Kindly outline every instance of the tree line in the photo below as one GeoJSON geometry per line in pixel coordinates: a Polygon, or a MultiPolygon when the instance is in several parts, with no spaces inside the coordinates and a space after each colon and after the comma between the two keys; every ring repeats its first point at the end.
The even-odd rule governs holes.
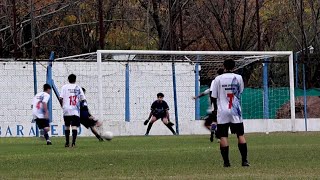
{"type": "Polygon", "coordinates": [[[320,31],[319,27],[320,11],[320,1],[308,0],[180,0],[2,0],[0,4],[0,58],[47,58],[51,50],[60,57],[96,51],[98,49],[139,49],[148,50],[152,49],[165,50],[222,50],[236,51],[259,50],[263,51],[274,50],[285,50],[300,51],[301,62],[307,63],[307,71],[310,84],[320,70],[319,64],[315,66],[311,63],[316,56],[310,54],[308,47],[312,46],[315,52],[319,51],[320,31]]]}

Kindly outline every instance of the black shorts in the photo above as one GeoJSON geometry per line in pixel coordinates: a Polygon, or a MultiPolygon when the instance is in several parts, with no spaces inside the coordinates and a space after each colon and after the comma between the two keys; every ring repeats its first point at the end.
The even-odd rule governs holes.
{"type": "Polygon", "coordinates": [[[88,110],[81,110],[80,113],[80,123],[88,129],[89,127],[94,126],[96,125],[97,121],[89,118],[91,116],[88,110]]]}
{"type": "Polygon", "coordinates": [[[79,127],[80,125],[80,119],[79,117],[74,115],[75,116],[64,116],[64,118],[65,126],[69,127],[71,124],[71,126],[75,126],[79,127]]]}
{"type": "Polygon", "coordinates": [[[97,121],[96,121],[92,119],[86,118],[82,118],[81,116],[80,121],[80,123],[88,129],[89,128],[96,125],[97,121]]]}
{"type": "Polygon", "coordinates": [[[228,123],[224,124],[218,124],[217,127],[217,133],[218,137],[228,137],[229,128],[229,126],[232,134],[236,134],[237,136],[238,137],[244,135],[244,128],[243,123],[228,123]]]}
{"type": "Polygon", "coordinates": [[[210,114],[209,114],[205,117],[205,121],[204,125],[206,126],[210,126],[213,122],[217,122],[217,116],[212,113],[210,114]]]}
{"type": "Polygon", "coordinates": [[[39,129],[44,129],[45,127],[49,127],[49,119],[39,118],[37,118],[36,120],[35,118],[36,124],[37,125],[39,129]]]}
{"type": "Polygon", "coordinates": [[[153,114],[154,118],[155,116],[158,121],[158,119],[162,119],[166,117],[167,117],[166,114],[153,114]]]}

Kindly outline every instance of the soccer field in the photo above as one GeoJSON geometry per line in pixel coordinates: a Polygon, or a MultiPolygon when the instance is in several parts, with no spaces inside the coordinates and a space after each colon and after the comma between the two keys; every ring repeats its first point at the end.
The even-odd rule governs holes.
{"type": "Polygon", "coordinates": [[[194,179],[313,179],[320,178],[320,133],[272,133],[268,135],[262,134],[247,134],[248,148],[248,155],[251,167],[241,167],[239,154],[235,136],[230,137],[230,154],[231,168],[224,168],[220,154],[218,142],[211,143],[206,136],[183,136],[115,137],[111,142],[99,142],[93,138],[78,137],[77,148],[64,148],[64,138],[52,138],[53,146],[47,146],[44,141],[38,138],[0,138],[0,179],[15,179],[19,178],[46,179],[76,178],[83,179],[194,179]]]}

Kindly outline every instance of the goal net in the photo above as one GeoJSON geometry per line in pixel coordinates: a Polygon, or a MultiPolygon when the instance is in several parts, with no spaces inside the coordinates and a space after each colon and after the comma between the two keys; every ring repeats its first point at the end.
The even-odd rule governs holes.
{"type": "MultiPolygon", "coordinates": [[[[77,74],[77,82],[87,90],[86,95],[93,115],[107,122],[107,128],[112,130],[121,135],[144,134],[143,121],[149,116],[151,103],[157,98],[156,94],[161,92],[165,95],[164,99],[170,107],[170,120],[175,123],[176,130],[182,134],[193,134],[207,132],[198,129],[204,123],[198,120],[203,119],[208,105],[208,98],[204,97],[194,101],[193,97],[200,94],[215,77],[218,69],[223,68],[223,60],[232,59],[236,61],[235,72],[242,75],[245,83],[245,89],[242,95],[241,102],[246,132],[292,131],[296,131],[293,64],[293,56],[291,51],[271,52],[254,52],[202,51],[155,51],[99,50],[95,53],[87,54],[56,59],[53,68],[53,78],[58,88],[67,82],[67,76],[71,73],[77,74]]],[[[161,129],[155,134],[171,134],[161,129]]],[[[54,112],[57,116],[63,112],[57,108],[54,112]]]]}
{"type": "Polygon", "coordinates": [[[122,70],[126,78],[122,77],[122,81],[118,81],[117,86],[126,87],[124,92],[114,101],[110,104],[123,101],[116,107],[122,106],[119,119],[124,119],[128,121],[144,121],[145,115],[141,116],[141,114],[148,114],[150,103],[156,98],[155,94],[158,92],[164,92],[165,98],[169,103],[172,112],[171,119],[175,118],[176,123],[197,119],[201,119],[201,114],[199,118],[199,110],[203,105],[197,106],[198,101],[193,101],[191,97],[199,94],[201,85],[206,85],[206,82],[211,81],[216,75],[216,71],[221,68],[224,60],[233,58],[236,62],[235,72],[241,74],[244,78],[246,88],[242,96],[243,117],[248,125],[248,129],[252,127],[252,131],[295,131],[295,117],[293,62],[293,57],[292,52],[230,52],[224,51],[208,52],[184,51],[186,52],[164,51],[108,51],[102,50],[97,52],[97,55],[99,83],[98,82],[100,116],[108,116],[108,108],[104,105],[107,101],[105,96],[109,96],[110,92],[108,89],[111,86],[104,82],[108,72],[104,64],[109,64],[112,62],[123,65],[122,70]]]}

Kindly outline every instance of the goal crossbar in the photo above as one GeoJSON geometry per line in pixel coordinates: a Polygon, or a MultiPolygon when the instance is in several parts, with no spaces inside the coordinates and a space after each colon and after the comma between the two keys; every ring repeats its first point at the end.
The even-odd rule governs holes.
{"type": "Polygon", "coordinates": [[[289,55],[287,56],[293,55],[293,51],[166,51],[162,50],[158,51],[148,50],[97,50],[97,53],[108,54],[137,54],[156,55],[242,55],[246,56],[255,55],[269,55],[273,56],[282,55],[289,55]]]}

